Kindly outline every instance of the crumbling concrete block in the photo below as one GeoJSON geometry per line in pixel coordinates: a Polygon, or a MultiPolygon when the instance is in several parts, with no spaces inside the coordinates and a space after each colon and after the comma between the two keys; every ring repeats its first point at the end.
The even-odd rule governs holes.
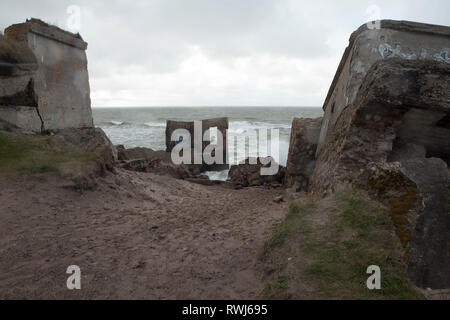
{"type": "Polygon", "coordinates": [[[30,48],[24,44],[8,38],[0,34],[0,119],[19,129],[32,132],[40,132],[42,128],[42,122],[38,113],[36,97],[34,93],[32,77],[38,68],[38,64],[34,55],[30,48]]]}
{"type": "Polygon", "coordinates": [[[417,218],[411,242],[408,248],[408,271],[411,277],[418,286],[442,289],[450,287],[450,274],[449,270],[450,262],[450,174],[447,165],[442,159],[436,158],[429,158],[425,159],[411,159],[402,162],[401,171],[416,184],[421,196],[423,207],[417,218]]]}
{"type": "MultiPolygon", "coordinates": [[[[35,19],[30,19],[24,23],[12,25],[5,30],[5,36],[0,41],[0,97],[9,96],[25,90],[31,81],[31,90],[35,96],[37,112],[42,122],[42,130],[55,130],[67,128],[78,128],[93,127],[86,53],[87,43],[78,35],[73,34],[35,19]],[[1,54],[2,50],[8,54],[1,54]]],[[[28,106],[28,104],[8,104],[0,102],[0,106],[28,106]]],[[[31,126],[28,130],[35,130],[31,126]]]]}
{"type": "Polygon", "coordinates": [[[307,118],[295,118],[292,123],[291,133],[288,156],[286,168],[286,172],[284,184],[287,188],[294,187],[298,191],[307,191],[308,189],[309,181],[313,173],[315,166],[315,153],[317,148],[322,122],[322,118],[311,119],[307,118]]]}
{"type": "Polygon", "coordinates": [[[227,140],[228,120],[227,116],[222,118],[218,118],[201,120],[201,124],[202,128],[201,133],[201,137],[196,137],[202,141],[202,146],[201,150],[202,154],[202,164],[195,164],[194,161],[194,137],[195,139],[194,121],[187,122],[183,121],[179,121],[167,120],[165,133],[166,139],[166,152],[171,152],[176,144],[176,141],[171,141],[171,138],[174,131],[178,129],[184,129],[189,132],[191,140],[190,142],[192,159],[190,165],[199,166],[199,171],[210,171],[223,170],[228,168],[227,159],[227,140]],[[217,151],[221,152],[221,156],[223,160],[223,164],[207,164],[203,162],[203,152],[210,143],[209,141],[203,141],[203,137],[206,131],[212,128],[215,128],[222,133],[222,144],[223,148],[221,151],[218,147],[217,151]]]}
{"type": "MultiPolygon", "coordinates": [[[[438,289],[450,287],[448,267],[450,263],[450,217],[449,213],[450,181],[449,173],[450,153],[450,28],[410,22],[382,20],[380,29],[369,29],[365,24],[352,34],[349,45],[344,54],[324,103],[324,112],[315,157],[307,156],[308,152],[298,147],[296,140],[302,141],[308,123],[294,122],[288,161],[288,178],[308,168],[308,164],[315,168],[309,178],[309,189],[316,194],[326,195],[342,188],[353,186],[364,187],[388,207],[397,234],[403,246],[410,277],[418,286],[438,289]],[[296,125],[305,127],[299,130],[296,125]]],[[[305,140],[303,149],[310,143],[305,140]]]]}
{"type": "Polygon", "coordinates": [[[437,157],[450,164],[450,130],[440,123],[450,115],[450,64],[429,60],[407,60],[397,58],[377,62],[369,71],[354,103],[348,106],[330,129],[326,139],[316,153],[316,164],[312,180],[312,188],[316,191],[329,191],[345,182],[352,183],[357,181],[357,175],[371,163],[384,163],[398,159],[411,157],[407,144],[416,144],[425,149],[425,157],[437,157]]]}
{"type": "Polygon", "coordinates": [[[395,58],[375,63],[368,72],[353,103],[347,106],[329,129],[326,139],[316,153],[316,163],[312,179],[312,191],[322,193],[328,193],[348,185],[365,186],[389,207],[396,231],[404,247],[408,270],[412,280],[421,287],[442,288],[450,288],[450,278],[446,266],[450,265],[449,247],[450,239],[450,217],[448,213],[449,203],[450,181],[447,165],[450,161],[450,130],[444,120],[449,118],[450,110],[450,64],[431,60],[408,60],[395,58]],[[397,164],[383,174],[375,174],[380,166],[392,164],[397,164]]]}
{"type": "Polygon", "coordinates": [[[24,131],[36,132],[40,132],[42,123],[40,118],[37,112],[36,108],[31,108],[27,106],[0,106],[0,119],[1,119],[11,124],[13,124],[24,131]]]}
{"type": "Polygon", "coordinates": [[[324,112],[323,122],[317,153],[321,152],[328,134],[339,119],[340,115],[350,105],[354,103],[361,85],[370,69],[376,62],[394,58],[398,58],[403,60],[434,61],[446,63],[450,63],[450,27],[404,21],[382,20],[380,23],[381,29],[369,29],[365,23],[351,35],[348,46],[345,51],[329,90],[323,106],[324,112]]]}
{"type": "Polygon", "coordinates": [[[271,156],[267,157],[253,157],[247,158],[236,165],[231,166],[228,174],[228,178],[235,188],[262,186],[273,187],[281,187],[286,173],[286,168],[279,165],[271,156]],[[267,175],[261,174],[261,169],[270,167],[275,168],[275,174],[267,175]]]}

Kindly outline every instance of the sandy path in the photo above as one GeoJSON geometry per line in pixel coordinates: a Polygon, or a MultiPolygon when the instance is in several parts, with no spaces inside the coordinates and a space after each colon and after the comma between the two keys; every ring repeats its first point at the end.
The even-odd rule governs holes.
{"type": "Polygon", "coordinates": [[[278,191],[255,188],[240,190],[234,190],[219,186],[207,187],[163,176],[119,170],[117,175],[101,179],[101,186],[94,191],[81,193],[62,187],[68,183],[56,177],[48,176],[44,178],[0,177],[0,298],[91,298],[196,299],[237,299],[254,298],[261,288],[256,257],[265,237],[284,216],[286,211],[286,203],[277,204],[272,201],[278,191]],[[66,287],[68,265],[79,265],[82,273],[82,289],[69,291],[66,287]]]}

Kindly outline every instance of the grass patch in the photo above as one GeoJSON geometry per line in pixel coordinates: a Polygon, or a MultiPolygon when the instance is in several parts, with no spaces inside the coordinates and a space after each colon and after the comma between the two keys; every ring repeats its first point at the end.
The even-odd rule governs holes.
{"type": "Polygon", "coordinates": [[[296,203],[291,203],[288,210],[288,213],[285,220],[279,227],[274,230],[268,240],[264,243],[263,252],[260,254],[263,256],[272,249],[283,246],[286,240],[292,236],[300,233],[303,234],[311,232],[310,226],[305,219],[307,215],[312,213],[314,209],[314,204],[310,203],[305,205],[301,205],[296,203]]]}
{"type": "Polygon", "coordinates": [[[74,167],[80,168],[92,164],[95,158],[93,154],[78,149],[68,145],[61,139],[49,136],[31,135],[20,135],[0,134],[0,173],[26,173],[39,174],[51,172],[61,172],[63,168],[74,167]]]}
{"type": "Polygon", "coordinates": [[[305,204],[291,203],[285,221],[273,231],[269,238],[265,242],[262,250],[260,253],[259,258],[264,261],[272,261],[267,266],[267,273],[273,274],[272,279],[268,281],[264,284],[264,288],[260,296],[265,299],[272,299],[276,298],[287,299],[292,297],[288,292],[290,285],[290,277],[283,272],[287,268],[288,256],[293,255],[292,248],[286,243],[299,234],[307,234],[311,232],[311,227],[306,219],[306,217],[314,212],[314,203],[309,203],[305,204]],[[278,252],[281,256],[274,257],[272,252],[278,252]]]}
{"type": "Polygon", "coordinates": [[[302,298],[315,299],[418,299],[423,298],[412,287],[407,278],[400,242],[396,235],[388,212],[376,202],[372,200],[362,191],[353,189],[337,193],[333,198],[306,205],[292,204],[284,222],[276,228],[269,239],[265,243],[262,256],[266,272],[266,282],[261,297],[268,299],[302,298]],[[369,290],[366,286],[367,277],[371,276],[365,272],[370,265],[378,265],[381,270],[381,290],[369,290]],[[284,267],[280,269],[272,267],[284,263],[284,267]],[[288,283],[280,286],[280,277],[288,283]],[[333,208],[330,209],[330,200],[333,208]]]}

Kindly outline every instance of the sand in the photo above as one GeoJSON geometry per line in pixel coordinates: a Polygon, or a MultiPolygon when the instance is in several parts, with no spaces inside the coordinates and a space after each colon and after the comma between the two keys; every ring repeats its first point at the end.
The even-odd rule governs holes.
{"type": "Polygon", "coordinates": [[[0,299],[17,299],[247,299],[256,298],[262,288],[261,273],[257,255],[269,233],[285,217],[287,204],[272,202],[282,191],[253,188],[235,190],[220,185],[203,186],[165,176],[127,171],[118,168],[117,173],[99,179],[96,190],[81,192],[71,189],[69,182],[55,175],[33,176],[0,176],[0,299]],[[66,284],[68,276],[66,272],[68,265],[78,265],[81,270],[81,290],[68,290],[66,284]]]}

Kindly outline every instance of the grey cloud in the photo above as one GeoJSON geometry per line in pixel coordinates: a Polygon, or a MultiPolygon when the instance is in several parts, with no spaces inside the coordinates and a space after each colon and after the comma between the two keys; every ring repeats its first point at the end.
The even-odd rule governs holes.
{"type": "MultiPolygon", "coordinates": [[[[80,0],[53,0],[35,1],[15,0],[2,3],[0,13],[0,29],[34,16],[66,29],[67,6],[74,4],[81,7],[82,36],[89,44],[88,50],[89,70],[94,83],[102,83],[102,91],[108,88],[108,78],[123,76],[130,80],[130,74],[150,74],[163,77],[168,74],[176,74],[180,66],[190,55],[193,47],[197,48],[212,61],[218,61],[230,66],[239,58],[249,58],[266,55],[272,58],[272,62],[284,58],[303,60],[313,64],[320,64],[333,59],[335,66],[327,75],[323,75],[323,87],[320,91],[325,93],[351,32],[367,20],[366,8],[374,3],[380,7],[382,18],[418,20],[424,22],[450,25],[450,2],[443,0],[430,0],[425,3],[418,0],[401,1],[349,0],[340,1],[260,0],[142,0],[132,1],[122,0],[102,1],[80,0]],[[328,37],[334,37],[331,45],[327,43],[328,37]]],[[[302,96],[302,88],[292,87],[290,92],[298,92],[302,96]]],[[[279,76],[269,72],[265,75],[275,78],[279,76]]],[[[112,88],[117,85],[110,82],[112,88]]]]}
{"type": "MultiPolygon", "coordinates": [[[[66,9],[70,4],[79,4],[82,10],[82,34],[89,43],[89,56],[101,61],[106,59],[122,66],[139,62],[148,72],[173,72],[186,55],[189,47],[196,46],[203,49],[205,53],[217,58],[233,58],[259,54],[270,54],[300,57],[318,57],[329,53],[325,44],[326,28],[318,29],[303,18],[294,16],[283,6],[284,1],[260,0],[243,0],[222,1],[200,0],[179,1],[155,0],[153,1],[107,1],[103,2],[83,1],[45,1],[41,4],[35,1],[26,2],[16,1],[7,9],[7,19],[2,18],[2,28],[11,23],[23,21],[28,17],[33,16],[64,27],[67,18],[66,9]]],[[[93,74],[108,74],[108,70],[92,67],[93,74]]]]}

